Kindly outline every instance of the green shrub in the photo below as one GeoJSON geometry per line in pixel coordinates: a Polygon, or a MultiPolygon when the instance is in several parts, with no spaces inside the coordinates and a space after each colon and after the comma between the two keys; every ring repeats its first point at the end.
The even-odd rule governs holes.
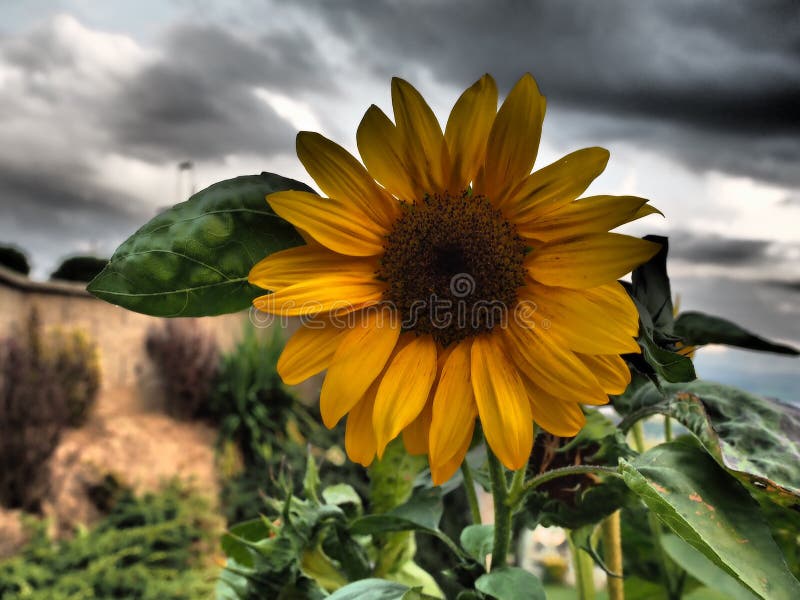
{"type": "Polygon", "coordinates": [[[151,328],[147,335],[146,346],[148,354],[153,361],[165,394],[167,414],[179,419],[192,419],[205,418],[210,415],[209,405],[210,395],[216,378],[219,362],[219,353],[217,344],[213,336],[196,327],[196,321],[189,319],[172,319],[151,328]]]}
{"type": "Polygon", "coordinates": [[[106,259],[90,256],[76,256],[65,259],[55,271],[51,274],[50,278],[54,280],[60,280],[82,282],[89,282],[98,274],[103,270],[108,263],[108,259],[106,259]]]}
{"type": "Polygon", "coordinates": [[[20,554],[0,565],[0,599],[62,600],[112,598],[159,600],[211,598],[215,573],[202,565],[202,553],[210,547],[212,517],[206,502],[173,483],[159,493],[136,498],[128,490],[122,494],[107,517],[90,530],[78,533],[74,539],[58,543],[49,539],[42,523],[35,528],[32,539],[20,554]]]}
{"type": "Polygon", "coordinates": [[[241,340],[230,353],[223,355],[210,405],[212,418],[220,429],[221,441],[232,440],[241,450],[246,467],[262,465],[271,461],[274,444],[282,445],[296,399],[284,386],[276,370],[277,360],[282,348],[277,332],[261,338],[253,327],[247,326],[241,340]]]}
{"type": "Polygon", "coordinates": [[[0,265],[23,275],[28,275],[30,271],[29,263],[25,254],[19,249],[13,246],[0,245],[0,265]]]}
{"type": "Polygon", "coordinates": [[[80,333],[65,333],[43,334],[37,312],[32,310],[24,330],[0,343],[0,505],[36,512],[46,490],[47,474],[46,463],[58,444],[62,432],[68,427],[83,422],[96,397],[100,379],[96,347],[80,333]]]}
{"type": "Polygon", "coordinates": [[[49,349],[45,353],[54,377],[58,381],[65,396],[68,426],[79,427],[86,422],[100,387],[100,368],[97,347],[84,332],[76,330],[72,331],[59,331],[51,333],[48,342],[49,349]]]}
{"type": "Polygon", "coordinates": [[[320,467],[320,476],[325,486],[346,481],[365,494],[369,481],[363,468],[346,460],[342,447],[344,435],[343,424],[331,431],[322,425],[317,402],[311,409],[304,406],[282,382],[276,368],[283,344],[280,332],[276,331],[263,336],[248,326],[238,346],[223,356],[211,404],[214,422],[220,429],[220,449],[224,459],[231,462],[228,456],[231,445],[237,447],[243,460],[240,469],[227,473],[222,487],[220,502],[227,521],[233,523],[258,516],[263,507],[263,495],[279,497],[285,493],[284,485],[288,484],[296,494],[301,492],[309,445],[316,457],[324,459],[320,467]]]}

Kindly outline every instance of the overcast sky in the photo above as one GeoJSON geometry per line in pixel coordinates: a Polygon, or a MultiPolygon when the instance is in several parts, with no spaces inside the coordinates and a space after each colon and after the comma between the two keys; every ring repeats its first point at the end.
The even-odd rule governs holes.
{"type": "MultiPolygon", "coordinates": [[[[293,154],[297,129],[316,129],[354,150],[356,125],[370,103],[389,110],[389,78],[399,74],[418,86],[442,121],[461,90],[487,71],[496,77],[503,93],[526,71],[533,73],[548,101],[539,167],[580,146],[599,145],[611,150],[610,166],[589,192],[648,196],[667,218],[651,217],[629,229],[633,234],[658,233],[670,235],[675,292],[681,293],[684,308],[720,313],[773,337],[800,345],[800,4],[799,0],[609,1],[424,1],[296,0],[292,2],[169,0],[2,0],[0,8],[0,243],[17,243],[31,255],[35,277],[45,278],[65,255],[90,252],[105,255],[160,208],[186,198],[189,178],[179,179],[178,162],[193,160],[198,189],[223,178],[269,170],[310,182],[293,154]]],[[[798,362],[785,359],[783,373],[799,388],[798,362]]]]}

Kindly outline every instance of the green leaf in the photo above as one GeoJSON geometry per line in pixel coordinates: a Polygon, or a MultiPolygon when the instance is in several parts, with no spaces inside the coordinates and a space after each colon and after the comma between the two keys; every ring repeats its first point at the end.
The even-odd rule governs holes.
{"type": "Polygon", "coordinates": [[[531,573],[518,567],[501,567],[479,577],[475,584],[477,590],[499,600],[545,600],[545,592],[539,579],[531,573]]]}
{"type": "Polygon", "coordinates": [[[323,489],[322,494],[325,503],[339,506],[349,516],[358,516],[363,512],[362,501],[355,489],[351,485],[344,483],[339,483],[327,487],[323,489]]]}
{"type": "Polygon", "coordinates": [[[695,370],[691,358],[661,347],[654,339],[652,333],[645,327],[641,327],[638,341],[645,361],[650,365],[656,374],[669,382],[683,382],[690,381],[696,378],[695,370]]]}
{"type": "Polygon", "coordinates": [[[679,315],[675,323],[675,334],[681,337],[687,345],[724,344],[754,350],[792,355],[799,355],[800,351],[787,345],[775,343],[750,332],[736,324],[723,318],[705,314],[700,312],[684,312],[679,315]]]}
{"type": "Polygon", "coordinates": [[[328,597],[328,600],[401,600],[410,589],[408,586],[399,583],[381,579],[373,578],[358,581],[347,585],[341,588],[328,597]]]}
{"type": "Polygon", "coordinates": [[[87,290],[98,298],[136,312],[163,317],[194,317],[235,312],[248,308],[254,298],[266,292],[248,283],[247,278],[252,266],[271,253],[302,244],[302,239],[292,225],[275,215],[265,200],[266,194],[286,190],[313,191],[304,184],[269,172],[219,182],[195,194],[188,200],[161,213],[137,231],[116,250],[107,266],[88,286],[87,290]]]}
{"type": "Polygon", "coordinates": [[[237,563],[249,567],[254,567],[254,562],[248,542],[254,543],[266,538],[269,536],[270,530],[262,519],[258,518],[236,524],[226,533],[221,536],[221,546],[226,555],[237,563]]]}
{"type": "Polygon", "coordinates": [[[634,298],[646,309],[651,318],[653,329],[671,335],[673,326],[673,308],[670,284],[666,266],[668,251],[668,238],[660,236],[648,235],[643,238],[661,245],[661,250],[646,263],[636,268],[632,273],[632,289],[634,298]]]}
{"type": "Polygon", "coordinates": [[[351,526],[351,530],[355,535],[414,530],[430,532],[438,530],[438,526],[443,510],[443,505],[440,491],[432,487],[432,489],[416,489],[409,501],[384,514],[377,514],[367,515],[354,521],[351,526]]]}
{"type": "Polygon", "coordinates": [[[469,525],[463,529],[460,535],[460,541],[461,545],[469,556],[476,560],[480,565],[486,565],[486,556],[492,552],[493,545],[494,525],[469,525]]]}
{"type": "Polygon", "coordinates": [[[321,483],[318,468],[309,445],[307,449],[306,471],[304,476],[303,487],[305,498],[313,504],[319,506],[321,503],[319,499],[319,490],[321,483]]]}
{"type": "Polygon", "coordinates": [[[651,384],[640,388],[633,400],[640,408],[639,415],[659,413],[671,416],[687,428],[716,460],[751,490],[765,493],[774,501],[785,506],[800,506],[800,411],[798,407],[748,393],[733,387],[706,381],[699,380],[681,384],[663,384],[661,391],[651,384]]]}
{"type": "Polygon", "coordinates": [[[722,593],[722,597],[731,600],[756,600],[755,596],[732,577],[718,567],[701,553],[674,534],[667,534],[661,537],[661,543],[663,548],[673,561],[695,578],[707,586],[722,593]]]}
{"type": "Polygon", "coordinates": [[[761,597],[773,600],[789,600],[800,597],[800,583],[789,572],[780,550],[770,535],[769,529],[755,502],[745,489],[725,472],[709,455],[690,440],[683,439],[660,445],[642,454],[634,462],[621,461],[620,470],[626,483],[671,530],[717,565],[761,597]]]}

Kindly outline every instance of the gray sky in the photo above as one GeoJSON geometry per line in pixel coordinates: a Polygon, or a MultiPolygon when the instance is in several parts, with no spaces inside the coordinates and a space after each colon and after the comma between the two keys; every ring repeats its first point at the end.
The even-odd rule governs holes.
{"type": "MultiPolygon", "coordinates": [[[[399,75],[411,80],[429,100],[442,121],[461,90],[487,71],[493,74],[504,92],[526,71],[533,72],[549,102],[538,166],[583,146],[600,145],[611,149],[610,166],[589,192],[648,196],[667,218],[651,217],[629,228],[629,232],[670,234],[673,253],[671,268],[685,307],[723,314],[768,335],[800,345],[800,4],[797,0],[615,1],[420,1],[299,0],[294,2],[37,0],[3,0],[0,13],[0,242],[15,242],[30,253],[36,277],[47,277],[63,256],[79,252],[106,254],[161,207],[183,200],[177,163],[194,160],[198,187],[236,175],[270,170],[310,182],[293,154],[297,129],[317,129],[354,150],[356,124],[371,102],[388,110],[390,76],[399,75]]],[[[796,384],[800,381],[797,362],[779,362],[796,384]]]]}

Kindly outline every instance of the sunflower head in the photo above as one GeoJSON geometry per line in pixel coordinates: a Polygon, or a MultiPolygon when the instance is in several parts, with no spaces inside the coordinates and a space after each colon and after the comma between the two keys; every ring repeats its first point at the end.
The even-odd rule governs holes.
{"type": "Polygon", "coordinates": [[[255,300],[255,307],[269,312],[310,317],[290,340],[277,367],[289,385],[327,369],[320,397],[322,416],[329,427],[347,415],[346,448],[352,459],[366,465],[400,434],[409,452],[428,454],[435,482],[447,480],[462,462],[479,418],[488,444],[507,467],[517,469],[526,463],[533,443],[533,422],[557,436],[573,436],[586,422],[580,404],[599,405],[626,388],[631,376],[620,354],[637,351],[638,314],[617,279],[655,254],[659,245],[608,230],[656,211],[642,198],[627,196],[580,196],[606,165],[608,152],[600,148],[581,149],[533,173],[546,103],[531,75],[522,76],[498,108],[498,86],[486,74],[458,98],[443,129],[421,94],[401,78],[392,80],[393,120],[374,105],[367,110],[356,134],[362,163],[337,144],[316,133],[300,132],[297,142],[298,156],[326,198],[303,192],[280,192],[267,197],[272,209],[306,235],[307,245],[271,255],[252,268],[249,281],[272,292],[255,300]]]}

